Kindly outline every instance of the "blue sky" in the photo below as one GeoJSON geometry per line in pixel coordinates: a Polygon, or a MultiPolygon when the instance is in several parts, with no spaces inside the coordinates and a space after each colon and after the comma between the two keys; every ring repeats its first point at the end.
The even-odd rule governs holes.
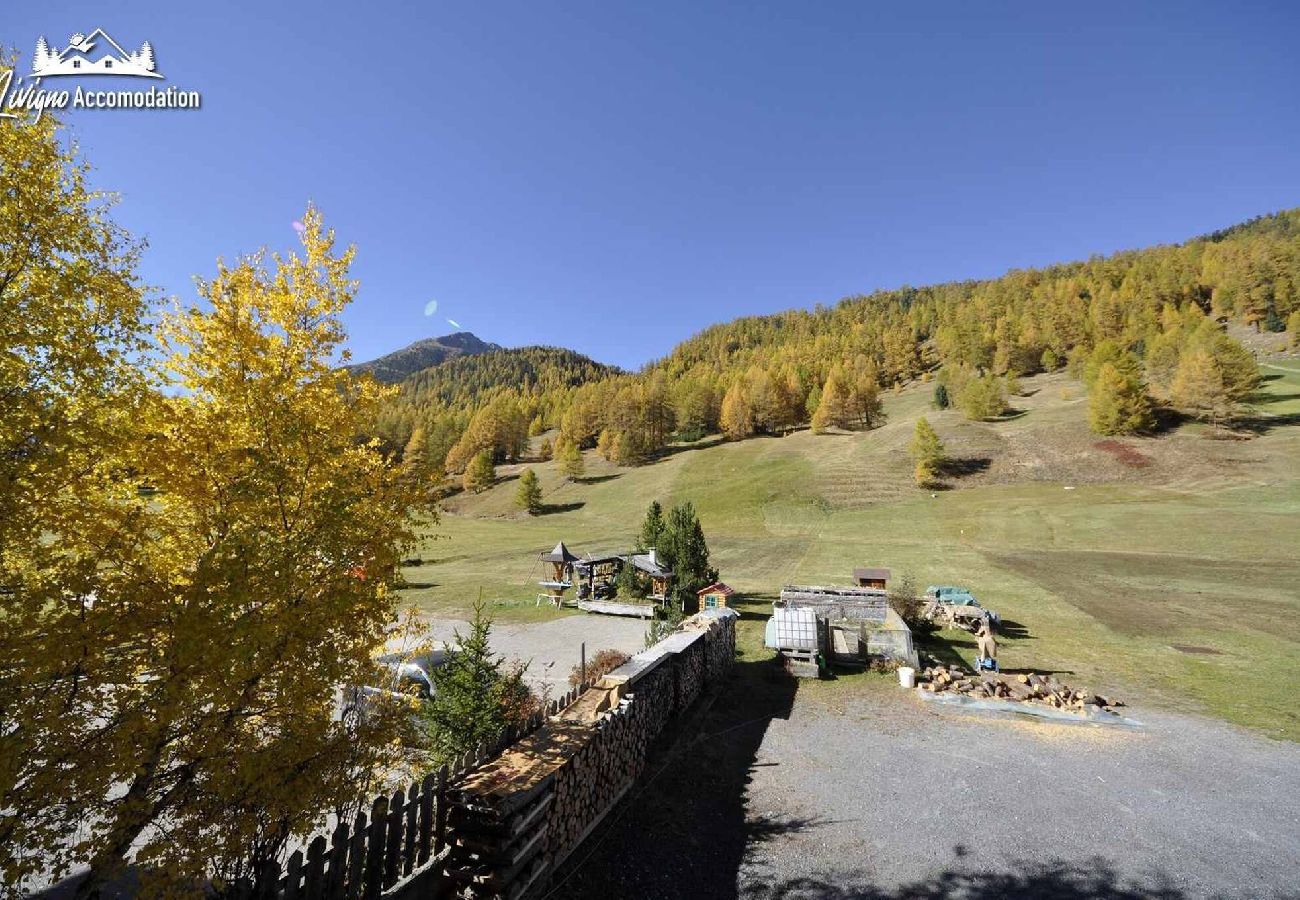
{"type": "Polygon", "coordinates": [[[143,274],[166,292],[192,298],[192,274],[210,274],[216,257],[294,243],[291,224],[311,198],[344,240],[357,243],[361,290],[346,318],[356,359],[452,330],[447,318],[499,344],[560,344],[626,367],[637,367],[708,324],[894,286],[972,277],[1183,238],[1300,202],[1300,8],[1293,4],[1053,4],[685,3],[162,3],[16,3],[5,9],[0,42],[17,48],[25,72],[38,34],[61,48],[71,33],[102,27],[130,49],[149,39],[167,84],[203,92],[201,111],[73,111],[67,116],[103,187],[122,193],[119,221],[150,240],[143,274]]]}

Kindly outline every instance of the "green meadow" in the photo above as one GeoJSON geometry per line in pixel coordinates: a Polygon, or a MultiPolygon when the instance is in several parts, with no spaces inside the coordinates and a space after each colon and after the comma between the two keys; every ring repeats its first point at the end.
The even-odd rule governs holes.
{"type": "MultiPolygon", "coordinates": [[[[1300,660],[1300,361],[1283,359],[1262,369],[1267,379],[1243,427],[1225,433],[1191,422],[1159,436],[1106,443],[1087,431],[1084,389],[1062,374],[1027,379],[1011,413],[996,423],[973,423],[930,407],[931,385],[918,383],[887,398],[887,425],[866,433],[814,435],[807,431],[734,443],[707,441],[673,451],[642,467],[618,469],[588,452],[586,478],[568,484],[547,461],[534,463],[545,491],[546,512],[530,518],[513,507],[519,466],[501,467],[497,486],[479,495],[454,496],[418,552],[423,563],[406,567],[404,600],[435,616],[464,617],[481,593],[498,621],[522,621],[578,614],[536,606],[537,555],[562,539],[576,552],[628,549],[649,501],[695,503],[723,578],[742,593],[742,652],[761,654],[762,616],[784,583],[847,583],[855,566],[881,565],[926,584],[966,584],[1007,622],[1000,655],[1004,668],[1054,670],[1071,683],[1111,692],[1138,703],[1212,715],[1282,738],[1300,740],[1300,721],[1288,676],[1300,660]],[[906,448],[917,418],[925,414],[935,426],[954,462],[943,491],[916,489],[906,448]]],[[[947,632],[925,643],[932,652],[972,658],[974,644],[947,632]]],[[[867,681],[859,676],[819,690],[851,690],[867,681]]]]}

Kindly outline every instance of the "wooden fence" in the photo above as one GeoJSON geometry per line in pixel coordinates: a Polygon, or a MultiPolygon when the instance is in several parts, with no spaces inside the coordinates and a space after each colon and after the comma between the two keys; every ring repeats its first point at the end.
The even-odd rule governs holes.
{"type": "Polygon", "coordinates": [[[493,740],[487,741],[422,780],[373,800],[369,815],[360,811],[352,822],[340,822],[330,835],[317,834],[306,847],[291,854],[282,872],[275,861],[260,883],[273,886],[258,900],[372,900],[417,890],[424,897],[441,897],[449,883],[444,870],[453,837],[447,833],[447,785],[501,753],[520,738],[536,730],[550,717],[572,704],[588,686],[583,684],[554,699],[520,726],[509,726],[493,740]]]}

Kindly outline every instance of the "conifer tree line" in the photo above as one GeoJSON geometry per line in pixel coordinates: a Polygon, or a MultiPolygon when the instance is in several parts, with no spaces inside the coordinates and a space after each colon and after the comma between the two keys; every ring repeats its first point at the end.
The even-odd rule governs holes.
{"type": "Polygon", "coordinates": [[[636,464],[674,440],[692,441],[714,432],[734,440],[809,425],[815,430],[871,428],[883,422],[880,392],[919,377],[938,376],[946,402],[974,420],[1002,415],[1019,376],[1067,368],[1090,387],[1091,424],[1101,433],[1128,433],[1150,429],[1161,406],[1211,421],[1228,419],[1257,385],[1251,355],[1223,329],[1231,321],[1260,330],[1300,330],[1300,210],[1288,210],[1186,242],[1036,269],[1016,270],[996,279],[881,291],[826,307],[743,318],[708,328],[636,374],[607,372],[577,361],[526,352],[536,368],[521,381],[498,382],[476,368],[489,366],[488,356],[463,358],[413,377],[385,407],[375,429],[396,453],[418,425],[425,428],[430,457],[441,457],[443,470],[457,474],[484,449],[498,462],[521,458],[529,435],[557,428],[561,439],[620,464],[636,464]]]}

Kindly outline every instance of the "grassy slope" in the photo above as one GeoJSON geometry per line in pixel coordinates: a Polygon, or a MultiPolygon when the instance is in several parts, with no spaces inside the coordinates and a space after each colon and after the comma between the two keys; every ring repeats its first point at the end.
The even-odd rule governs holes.
{"type": "MultiPolygon", "coordinates": [[[[928,409],[929,387],[920,384],[888,398],[889,425],[867,434],[813,436],[808,432],[682,451],[638,469],[616,470],[589,453],[589,483],[563,484],[549,463],[536,466],[553,512],[530,520],[513,509],[513,474],[482,496],[454,498],[436,539],[422,550],[427,565],[407,569],[408,599],[438,615],[462,615],[482,587],[498,618],[515,620],[568,614],[534,607],[537,553],[562,539],[579,552],[626,547],[650,499],[695,501],[723,577],[747,595],[744,649],[761,653],[761,613],[784,582],[844,583],[854,565],[886,565],[926,583],[967,584],[1010,623],[1002,654],[1004,667],[1033,667],[1071,673],[1068,681],[1189,710],[1205,711],[1276,735],[1300,740],[1300,722],[1285,678],[1275,672],[1300,664],[1300,565],[1294,552],[1300,540],[1300,363],[1290,359],[1264,371],[1270,378],[1258,408],[1261,435],[1246,441],[1206,439],[1204,427],[1192,424],[1162,438],[1127,440],[1149,463],[1134,469],[1099,447],[1085,427],[1086,404],[1079,386],[1059,375],[1028,380],[1016,414],[998,423],[977,424],[928,409]],[[933,495],[912,487],[906,448],[916,416],[927,414],[967,472],[933,495]]],[[[973,646],[955,638],[940,649],[970,658],[973,646]]],[[[857,679],[847,679],[826,691],[852,689],[857,679]]]]}

